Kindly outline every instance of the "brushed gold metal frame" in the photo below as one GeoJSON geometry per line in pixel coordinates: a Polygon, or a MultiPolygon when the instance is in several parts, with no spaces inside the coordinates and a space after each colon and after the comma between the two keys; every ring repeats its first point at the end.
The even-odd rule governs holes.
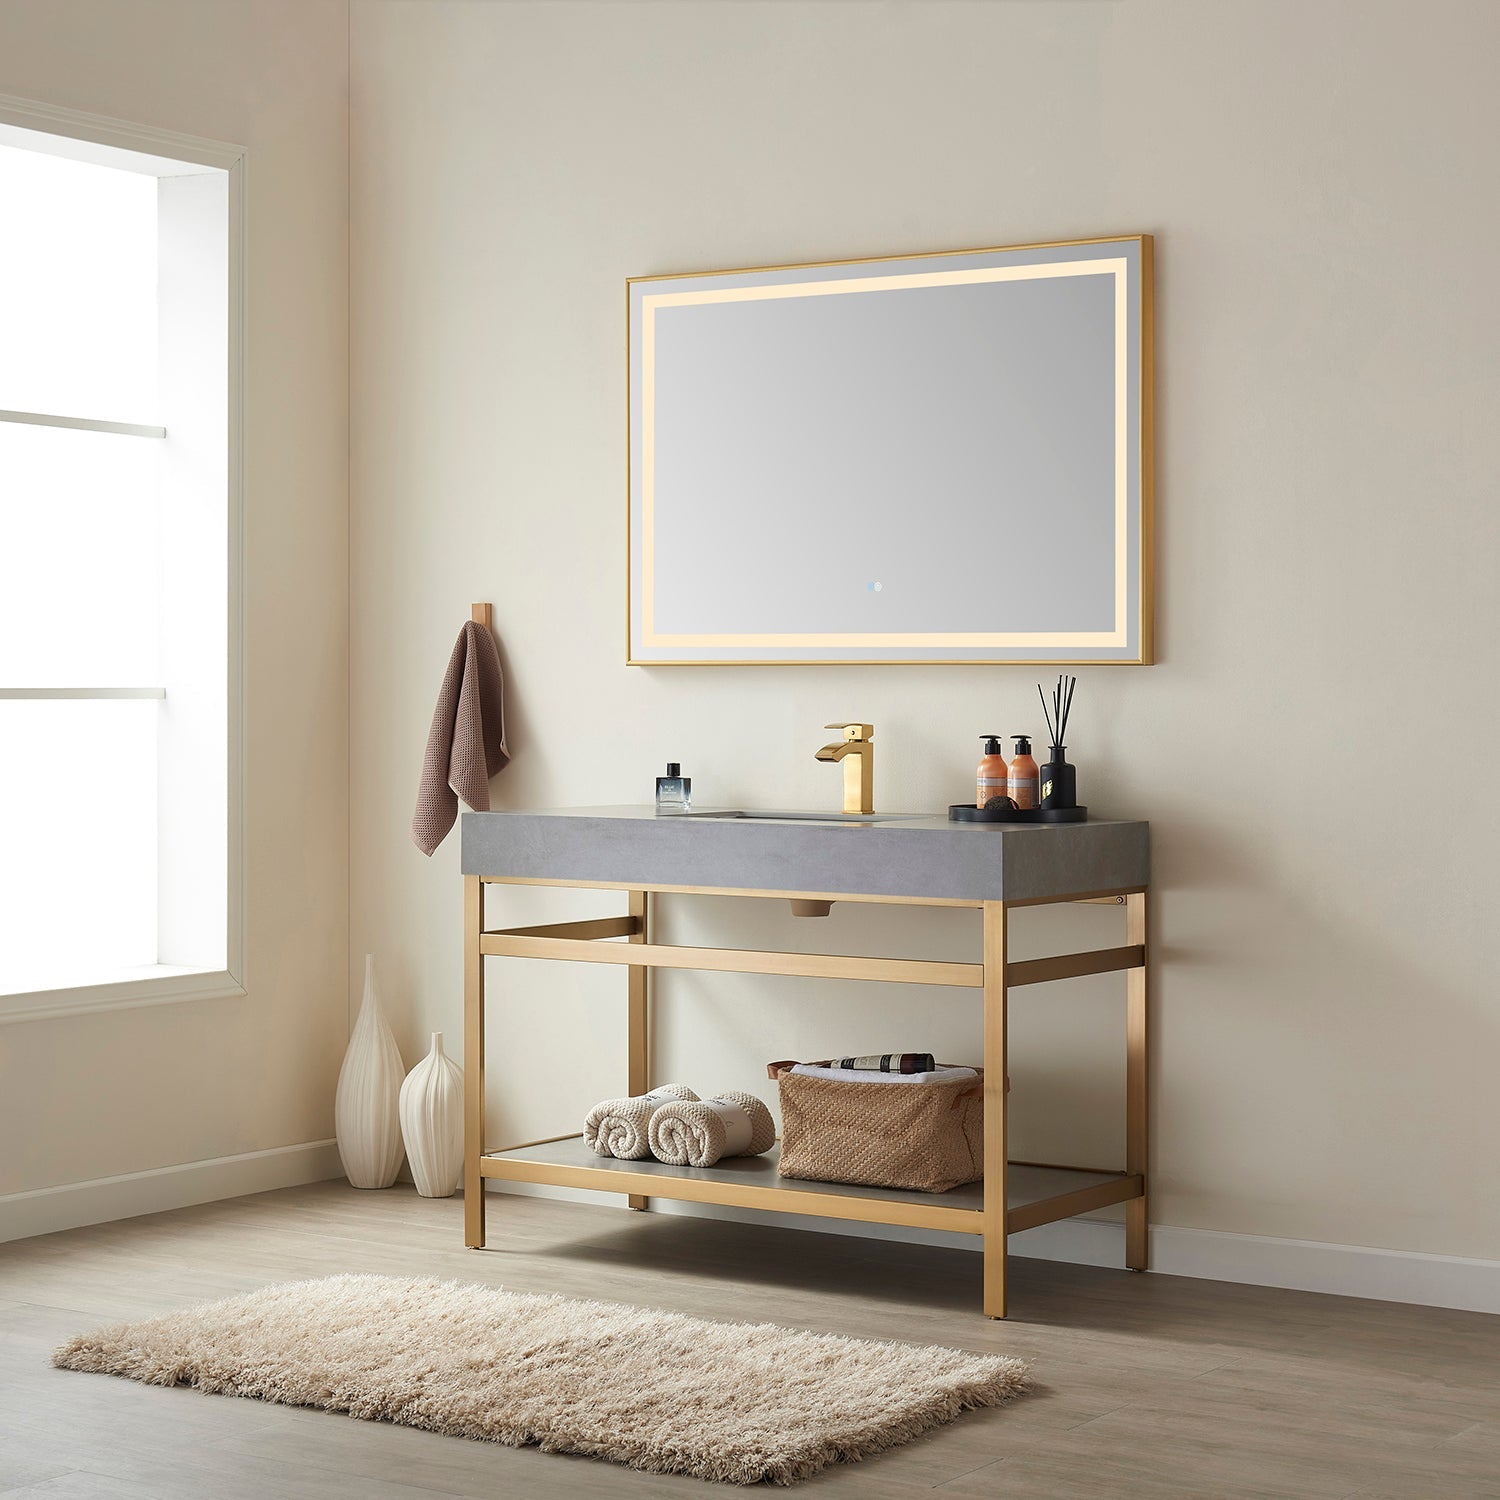
{"type": "Polygon", "coordinates": [[[828,259],[773,265],[745,266],[625,278],[626,550],[625,611],[626,666],[646,667],[707,666],[961,666],[987,665],[1021,667],[1080,666],[1142,666],[1155,664],[1155,439],[1154,236],[1143,232],[946,250],[828,259]],[[639,283],[922,260],[1111,244],[1133,242],[1138,246],[1140,319],[1138,489],[1139,493],[1137,657],[1133,658],[1068,658],[1060,655],[1022,659],[1002,658],[739,658],[719,660],[693,658],[638,660],[632,655],[634,550],[631,522],[634,458],[630,414],[630,387],[633,363],[630,329],[630,288],[639,283]]]}
{"type": "Polygon", "coordinates": [[[983,1237],[983,1311],[992,1319],[1006,1316],[1006,1240],[1013,1233],[1118,1203],[1126,1205],[1126,1265],[1140,1271],[1148,1266],[1147,1202],[1149,1041],[1147,1003],[1147,893],[1144,887],[1070,893],[1018,902],[958,900],[557,880],[464,876],[465,946],[465,1243],[481,1250],[487,1241],[484,1184],[486,1178],[624,1193],[632,1209],[645,1209],[649,1195],[770,1211],[979,1234],[983,1237]],[[490,956],[599,962],[627,966],[627,1089],[634,1095],[650,1088],[650,971],[671,968],[929,983],[981,990],[984,1016],[984,1172],[982,1209],[954,1207],[935,1195],[910,1195],[902,1200],[862,1197],[829,1183],[825,1190],[789,1189],[713,1178],[655,1175],[612,1167],[505,1158],[503,1152],[578,1138],[571,1133],[496,1149],[485,1148],[486,959],[490,956]],[[1125,1169],[1104,1183],[1090,1184],[1011,1208],[1007,1200],[1009,1168],[1046,1165],[1054,1170],[1103,1171],[1007,1160],[1007,1036],[1009,991],[1014,986],[1120,971],[1127,976],[1125,1169]],[[982,918],[982,960],[979,964],[668,946],[651,940],[651,896],[659,892],[834,900],[978,909],[982,918]],[[1128,938],[1124,946],[1022,961],[1008,959],[1008,924],[1011,907],[1068,902],[1123,902],[1128,938]],[[484,888],[494,884],[625,890],[629,908],[624,916],[509,928],[485,927],[484,888]]]}

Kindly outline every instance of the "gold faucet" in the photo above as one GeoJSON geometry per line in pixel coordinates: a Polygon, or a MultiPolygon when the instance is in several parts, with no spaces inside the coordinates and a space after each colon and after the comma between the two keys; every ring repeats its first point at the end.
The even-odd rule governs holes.
{"type": "Polygon", "coordinates": [[[824,727],[842,730],[842,739],[817,751],[816,760],[828,762],[843,761],[843,813],[848,814],[869,814],[873,812],[873,726],[869,724],[838,722],[824,727]]]}

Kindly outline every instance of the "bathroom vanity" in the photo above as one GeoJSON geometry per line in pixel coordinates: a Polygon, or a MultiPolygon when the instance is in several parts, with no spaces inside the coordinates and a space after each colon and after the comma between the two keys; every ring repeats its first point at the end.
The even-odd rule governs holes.
{"type": "Polygon", "coordinates": [[[975,1234],[984,1240],[983,1311],[993,1318],[1006,1314],[1006,1235],[1118,1203],[1126,1204],[1126,1265],[1147,1269],[1148,938],[1149,826],[1142,822],[986,826],[924,816],[824,814],[728,809],[660,816],[649,806],[549,811],[465,813],[461,827],[465,890],[465,1225],[468,1246],[485,1246],[484,1178],[620,1192],[638,1209],[654,1197],[975,1234]],[[938,1195],[779,1178],[776,1151],[700,1169],[595,1157],[577,1134],[496,1149],[485,1143],[486,1022],[502,1016],[503,989],[488,1003],[485,960],[494,956],[611,964],[626,970],[627,1054],[622,1093],[636,1095],[650,1088],[649,975],[654,968],[680,968],[948,986],[974,991],[984,1007],[984,1181],[938,1195]],[[1006,1029],[1009,992],[1015,987],[1108,972],[1124,973],[1127,1016],[1124,1171],[1010,1160],[1007,1151],[1006,1029]],[[672,946],[651,939],[652,900],[678,892],[814,903],[847,901],[973,909],[979,917],[982,945],[978,963],[672,946]],[[1126,928],[1121,946],[1021,961],[1007,958],[1007,924],[1012,908],[1059,902],[1093,902],[1120,905],[1126,928]],[[620,916],[516,928],[487,925],[486,886],[537,885],[622,891],[626,910],[620,916]]]}

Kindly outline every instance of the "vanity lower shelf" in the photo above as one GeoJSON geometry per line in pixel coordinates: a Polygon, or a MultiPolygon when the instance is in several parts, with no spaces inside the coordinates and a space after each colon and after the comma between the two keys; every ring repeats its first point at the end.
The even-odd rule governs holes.
{"type": "MultiPolygon", "coordinates": [[[[782,1178],[777,1171],[778,1147],[760,1156],[730,1158],[711,1168],[676,1167],[652,1160],[624,1161],[596,1156],[579,1135],[485,1154],[481,1159],[481,1175],[488,1178],[700,1202],[837,1219],[982,1234],[983,1184],[977,1182],[939,1195],[782,1178]]],[[[1142,1196],[1142,1175],[1013,1162],[1006,1173],[1007,1233],[1014,1233],[1142,1196]]]]}

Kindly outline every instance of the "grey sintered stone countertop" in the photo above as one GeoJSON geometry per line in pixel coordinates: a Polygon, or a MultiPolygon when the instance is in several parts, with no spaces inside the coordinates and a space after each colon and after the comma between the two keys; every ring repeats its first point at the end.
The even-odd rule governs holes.
{"type": "Polygon", "coordinates": [[[874,822],[808,821],[759,813],[753,818],[658,813],[652,806],[464,813],[462,820],[462,869],[465,874],[588,885],[704,887],[735,890],[861,895],[948,900],[1034,900],[1144,886],[1149,883],[1149,826],[1146,822],[1098,820],[1082,824],[994,825],[949,822],[946,816],[879,814],[874,822]]]}

